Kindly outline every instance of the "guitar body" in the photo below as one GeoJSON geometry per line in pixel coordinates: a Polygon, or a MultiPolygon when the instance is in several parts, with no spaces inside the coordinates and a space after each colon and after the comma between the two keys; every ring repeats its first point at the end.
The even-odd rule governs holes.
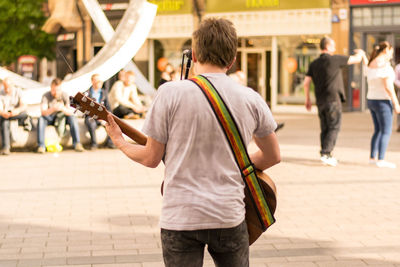
{"type": "MultiPolygon", "coordinates": [[[[107,116],[109,113],[104,106],[87,97],[81,93],[77,93],[75,97],[71,98],[71,106],[96,119],[107,121],[107,116]]],[[[246,187],[245,192],[245,200],[244,198],[246,213],[246,220],[249,236],[249,243],[250,245],[255,242],[264,231],[263,230],[258,217],[256,209],[252,201],[250,194],[246,187]]],[[[270,177],[261,171],[257,170],[256,172],[260,186],[263,188],[268,207],[273,215],[276,209],[276,186],[270,177]]],[[[147,141],[147,137],[139,131],[129,125],[122,120],[113,115],[115,121],[121,129],[123,133],[140,145],[145,145],[147,141]]],[[[163,188],[164,182],[161,185],[161,194],[163,194],[163,188]]]]}
{"type": "MultiPolygon", "coordinates": [[[[246,213],[245,217],[249,236],[249,245],[255,242],[261,235],[264,232],[259,220],[257,213],[256,208],[252,201],[250,193],[246,187],[245,189],[245,200],[244,198],[246,213]]],[[[274,214],[276,209],[277,200],[276,199],[276,187],[273,181],[268,175],[261,171],[257,170],[257,175],[259,184],[263,189],[265,194],[265,198],[272,214],[274,214]]]]}

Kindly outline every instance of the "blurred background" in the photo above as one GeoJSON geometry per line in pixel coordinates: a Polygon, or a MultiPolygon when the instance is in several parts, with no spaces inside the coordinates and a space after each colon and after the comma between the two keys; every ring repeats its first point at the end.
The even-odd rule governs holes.
{"type": "MultiPolygon", "coordinates": [[[[272,110],[283,105],[304,105],[304,95],[302,82],[310,62],[319,55],[319,39],[327,34],[336,41],[338,54],[351,54],[355,48],[362,48],[369,54],[375,44],[383,40],[389,41],[395,49],[393,64],[397,64],[400,59],[400,0],[301,0],[231,0],[223,3],[217,0],[151,0],[147,2],[158,5],[157,14],[146,40],[132,60],[151,85],[156,88],[166,64],[170,63],[175,69],[180,70],[183,50],[191,47],[191,34],[201,20],[210,16],[226,17],[235,24],[239,37],[237,61],[229,73],[239,70],[244,72],[247,85],[258,91],[270,105],[272,110]]],[[[40,1],[22,0],[17,1],[0,0],[0,65],[30,79],[46,83],[46,77],[56,77],[63,78],[72,71],[76,72],[91,60],[104,46],[105,42],[88,11],[90,7],[81,0],[58,0],[40,1]]],[[[366,109],[366,84],[361,64],[343,69],[343,75],[347,91],[347,101],[343,107],[345,111],[362,111],[366,109]]],[[[99,0],[98,3],[112,27],[116,29],[129,5],[129,0],[99,0]]],[[[104,83],[108,89],[118,77],[114,76],[104,83]]]]}

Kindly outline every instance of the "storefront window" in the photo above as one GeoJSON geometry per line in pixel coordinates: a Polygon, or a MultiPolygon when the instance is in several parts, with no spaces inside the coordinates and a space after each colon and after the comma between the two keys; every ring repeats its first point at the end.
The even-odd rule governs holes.
{"type": "Polygon", "coordinates": [[[400,25],[400,7],[394,7],[393,10],[393,24],[398,25],[400,25]]]}
{"type": "Polygon", "coordinates": [[[376,26],[382,25],[382,8],[378,7],[373,9],[372,10],[373,17],[372,22],[372,23],[375,27],[376,26]]]}
{"type": "Polygon", "coordinates": [[[400,6],[391,7],[385,6],[387,7],[381,7],[361,7],[353,8],[353,27],[371,26],[394,25],[400,25],[400,6]]]}
{"type": "Polygon", "coordinates": [[[363,13],[362,11],[363,19],[363,26],[368,26],[372,24],[372,18],[371,20],[372,15],[371,8],[363,8],[363,13]]]}
{"type": "MultiPolygon", "coordinates": [[[[319,41],[322,36],[302,36],[299,42],[299,36],[294,37],[280,37],[278,41],[280,53],[279,59],[281,63],[280,68],[278,95],[278,104],[304,104],[305,100],[303,82],[311,62],[320,55],[319,45],[319,41]]],[[[313,90],[315,86],[311,85],[311,93],[312,101],[315,102],[313,90]]]]}

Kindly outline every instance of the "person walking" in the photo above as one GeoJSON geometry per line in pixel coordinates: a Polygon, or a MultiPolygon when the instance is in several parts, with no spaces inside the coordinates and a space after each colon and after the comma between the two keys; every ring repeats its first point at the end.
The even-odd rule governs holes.
{"type": "Polygon", "coordinates": [[[384,160],[388,144],[391,136],[393,120],[393,108],[398,115],[400,112],[400,107],[399,102],[395,93],[394,86],[395,74],[390,62],[393,56],[393,47],[386,41],[384,41],[375,46],[371,54],[368,65],[367,72],[368,91],[367,96],[367,102],[372,118],[374,126],[374,132],[371,139],[370,156],[370,163],[379,167],[396,168],[396,164],[384,160]]]}
{"type": "MultiPolygon", "coordinates": [[[[143,130],[148,137],[145,147],[125,141],[120,129],[110,114],[108,118],[107,130],[115,145],[131,159],[146,166],[155,168],[164,159],[165,171],[162,208],[160,221],[162,250],[165,267],[184,266],[198,267],[203,265],[204,251],[206,245],[216,265],[222,267],[240,267],[249,266],[249,238],[245,219],[244,182],[226,137],[203,91],[192,80],[169,81],[161,85],[146,117],[143,130]]],[[[264,170],[280,162],[280,151],[275,131],[276,123],[266,103],[259,94],[252,89],[241,85],[225,74],[235,61],[237,50],[237,35],[232,23],[225,19],[208,18],[202,22],[192,36],[192,55],[195,73],[213,84],[232,113],[244,141],[244,145],[248,145],[253,137],[258,149],[249,156],[256,169],[264,170]]]]}
{"type": "Polygon", "coordinates": [[[348,65],[360,63],[365,55],[364,51],[359,49],[355,50],[355,54],[350,56],[338,55],[334,55],[336,48],[335,41],[328,37],[323,37],[320,42],[321,55],[310,64],[309,69],[304,80],[304,90],[306,98],[305,102],[306,110],[311,111],[310,86],[312,80],[315,87],[316,105],[317,105],[321,131],[320,136],[320,141],[321,151],[320,149],[321,160],[324,165],[337,166],[337,159],[332,156],[332,152],[335,146],[341,123],[342,109],[341,102],[345,102],[345,95],[341,68],[348,65]]]}

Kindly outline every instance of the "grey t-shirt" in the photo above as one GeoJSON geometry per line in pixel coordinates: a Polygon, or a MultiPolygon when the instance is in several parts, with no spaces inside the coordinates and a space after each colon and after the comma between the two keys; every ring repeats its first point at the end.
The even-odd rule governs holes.
{"type": "Polygon", "coordinates": [[[54,98],[50,91],[47,91],[43,96],[40,104],[47,105],[47,109],[48,109],[54,106],[58,103],[63,103],[63,105],[68,107],[70,102],[68,94],[66,92],[62,92],[59,98],[54,98]]]}
{"type": "MultiPolygon", "coordinates": [[[[225,136],[206,98],[198,87],[192,82],[188,80],[165,83],[161,86],[147,115],[143,129],[144,133],[161,143],[166,144],[165,162],[164,192],[160,224],[161,228],[172,230],[192,230],[216,228],[228,228],[236,226],[242,222],[245,216],[244,201],[244,184],[233,155],[225,136]]],[[[260,95],[251,89],[240,85],[223,73],[204,74],[214,85],[233,114],[246,145],[251,141],[253,135],[263,137],[272,133],[276,129],[276,124],[268,107],[260,95]]]]}
{"type": "Polygon", "coordinates": [[[21,89],[13,87],[11,94],[6,94],[3,88],[0,91],[0,110],[7,112],[7,111],[12,110],[19,107],[21,105],[22,97],[22,93],[21,89]]]}

